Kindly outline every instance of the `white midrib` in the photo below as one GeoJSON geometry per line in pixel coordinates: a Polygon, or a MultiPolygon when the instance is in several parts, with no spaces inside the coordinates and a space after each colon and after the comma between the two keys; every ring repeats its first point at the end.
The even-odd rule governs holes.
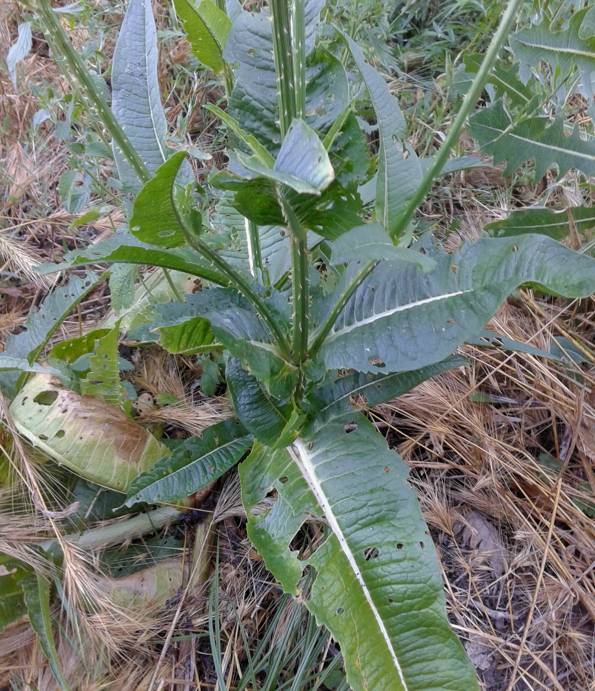
{"type": "MultiPolygon", "coordinates": [[[[145,72],[146,78],[148,109],[155,138],[161,157],[164,162],[167,158],[156,125],[151,97],[152,93],[151,86],[151,79],[152,65],[149,65],[148,60],[149,50],[144,50],[145,66],[145,72]]],[[[153,33],[157,29],[151,25],[151,20],[154,22],[152,11],[151,3],[145,0],[144,4],[145,14],[145,22],[144,31],[145,43],[149,43],[153,37],[153,33]],[[148,31],[150,26],[151,32],[148,31]],[[150,17],[146,14],[149,13],[150,17]]],[[[158,69],[155,66],[155,71],[158,69]]],[[[158,88],[156,93],[159,93],[158,88]]]]}
{"type": "Polygon", "coordinates": [[[388,310],[374,314],[369,317],[354,322],[337,330],[333,330],[326,339],[325,344],[330,342],[343,335],[359,328],[391,316],[397,313],[412,309],[422,305],[455,297],[466,293],[473,292],[473,289],[466,289],[422,299],[418,301],[397,306],[388,310]]]}
{"type": "Polygon", "coordinates": [[[492,143],[498,140],[501,136],[505,135],[523,142],[529,143],[537,147],[585,159],[589,161],[595,161],[595,156],[572,149],[569,149],[549,144],[532,139],[528,137],[524,137],[516,133],[507,131],[488,125],[482,124],[481,126],[486,129],[498,133],[498,137],[490,142],[492,143]]]}
{"type": "Polygon", "coordinates": [[[382,636],[388,648],[393,663],[404,691],[408,691],[408,686],[388,632],[353,554],[349,546],[332,508],[323,490],[314,468],[313,455],[309,452],[306,444],[299,438],[287,449],[296,463],[314,495],[333,533],[336,537],[343,552],[360,586],[382,636]]]}
{"type": "Polygon", "coordinates": [[[522,45],[528,48],[538,49],[547,52],[559,53],[567,55],[584,57],[590,59],[594,58],[591,52],[582,49],[553,46],[546,44],[533,42],[517,37],[516,40],[522,45]]]}

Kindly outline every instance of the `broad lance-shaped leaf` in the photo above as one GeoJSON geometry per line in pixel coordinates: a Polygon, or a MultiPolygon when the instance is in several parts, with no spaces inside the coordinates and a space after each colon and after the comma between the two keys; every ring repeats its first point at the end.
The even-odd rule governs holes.
{"type": "Polygon", "coordinates": [[[570,234],[572,225],[580,234],[595,228],[595,208],[583,206],[557,210],[542,207],[526,208],[513,210],[509,216],[503,219],[489,223],[484,227],[487,232],[496,237],[511,237],[531,233],[546,235],[559,241],[570,234]]]}
{"type": "MultiPolygon", "coordinates": [[[[150,173],[154,172],[166,158],[165,138],[167,133],[167,123],[160,95],[158,77],[158,53],[156,29],[150,0],[130,0],[116,43],[112,65],[112,108],[114,115],[150,173]]],[[[138,178],[118,149],[114,147],[115,158],[121,180],[134,188],[139,185],[138,178]]]]}
{"type": "Polygon", "coordinates": [[[168,160],[160,165],[153,178],[144,185],[134,201],[133,210],[129,225],[131,233],[142,242],[165,247],[174,247],[184,244],[185,240],[182,222],[176,200],[176,178],[185,159],[186,151],[180,151],[171,156],[168,160]]]}
{"type": "Polygon", "coordinates": [[[254,376],[242,368],[239,358],[232,357],[228,361],[226,369],[226,378],[236,414],[246,429],[258,439],[272,446],[276,444],[282,436],[289,419],[288,406],[282,404],[271,396],[254,376]]]}
{"type": "Polygon", "coordinates": [[[123,411],[98,399],[80,395],[63,387],[58,381],[46,375],[36,375],[26,383],[11,404],[10,411],[16,427],[20,434],[59,464],[63,464],[76,474],[95,483],[124,493],[131,480],[139,474],[151,468],[156,461],[169,454],[169,450],[140,425],[129,419],[123,411]]]}
{"type": "Polygon", "coordinates": [[[364,408],[369,408],[402,395],[429,379],[451,369],[464,366],[467,362],[464,358],[453,356],[435,364],[417,370],[374,375],[357,372],[336,378],[318,389],[312,395],[315,407],[311,428],[315,430],[326,424],[331,420],[348,416],[364,408]]]}
{"type": "MultiPolygon", "coordinates": [[[[70,279],[68,283],[55,289],[49,293],[39,307],[31,310],[25,323],[25,329],[18,334],[9,336],[6,341],[3,355],[19,359],[26,359],[31,365],[36,360],[51,337],[67,316],[93,289],[101,279],[95,274],[91,272],[79,277],[75,276],[70,279]]],[[[0,373],[0,386],[7,395],[13,396],[20,385],[24,381],[24,377],[17,372],[0,373]]]]}
{"type": "Polygon", "coordinates": [[[201,63],[218,73],[223,70],[225,63],[223,57],[223,52],[228,34],[231,28],[231,22],[227,15],[211,0],[199,0],[195,3],[190,0],[173,0],[176,12],[181,21],[195,56],[201,63]]]}
{"type": "Polygon", "coordinates": [[[595,289],[595,259],[572,251],[547,237],[536,235],[524,235],[517,238],[483,239],[471,244],[466,244],[452,256],[439,252],[432,255],[437,263],[436,269],[425,274],[412,264],[399,261],[381,262],[355,291],[336,321],[321,349],[322,358],[329,369],[349,368],[367,372],[392,372],[414,370],[444,359],[466,340],[474,338],[482,332],[485,324],[509,294],[523,284],[537,286],[555,294],[575,298],[589,296],[595,289]]]}
{"type": "Polygon", "coordinates": [[[155,503],[180,501],[222,476],[238,462],[250,447],[252,438],[237,420],[227,420],[205,429],[200,437],[193,437],[185,440],[167,457],[157,462],[152,469],[136,478],[128,488],[127,507],[139,502],[155,503]]]}
{"type": "Polygon", "coordinates": [[[500,100],[492,106],[481,110],[470,119],[471,132],[484,151],[492,155],[495,163],[506,161],[506,172],[510,174],[520,165],[529,160],[535,161],[535,175],[540,178],[551,168],[556,166],[561,176],[571,169],[582,170],[586,175],[595,176],[595,136],[580,136],[577,130],[570,134],[565,134],[564,125],[561,119],[551,123],[547,117],[534,117],[515,124],[512,117],[505,109],[500,100]]]}
{"type": "Polygon", "coordinates": [[[244,167],[256,174],[287,186],[299,193],[320,195],[330,184],[334,178],[334,172],[327,152],[315,131],[302,120],[294,119],[284,139],[272,168],[267,167],[254,158],[250,158],[237,151],[236,155],[244,167]]]}
{"type": "Polygon", "coordinates": [[[27,576],[27,571],[21,563],[1,553],[0,554],[0,631],[10,624],[22,618],[26,613],[22,590],[20,586],[22,579],[27,576]]]}
{"type": "MultiPolygon", "coordinates": [[[[126,234],[118,234],[110,238],[80,250],[69,252],[65,258],[69,265],[82,265],[95,264],[100,262],[137,264],[162,267],[197,276],[219,285],[228,285],[229,279],[216,269],[198,253],[187,248],[181,249],[162,249],[140,242],[130,235],[126,234]]],[[[54,270],[65,267],[60,265],[48,268],[54,270]]]]}
{"type": "Polygon", "coordinates": [[[436,689],[479,689],[474,673],[461,645],[447,623],[440,568],[413,489],[407,482],[408,468],[401,458],[387,447],[386,442],[363,416],[355,414],[349,427],[335,420],[310,437],[298,438],[289,448],[274,450],[258,444],[240,467],[242,498],[247,513],[249,537],[286,592],[300,596],[319,623],[326,626],[341,647],[348,681],[354,691],[396,691],[436,689]],[[327,537],[305,559],[290,548],[293,539],[305,522],[318,521],[326,527],[327,537]],[[300,592],[304,570],[310,565],[316,574],[309,592],[300,592]]]}
{"type": "Polygon", "coordinates": [[[63,676],[60,666],[60,662],[56,648],[53,635],[52,619],[50,611],[50,599],[51,593],[50,582],[43,576],[39,574],[30,574],[22,579],[21,585],[30,623],[37,636],[41,648],[49,664],[57,684],[62,691],[68,691],[68,686],[63,676]]]}
{"type": "Polygon", "coordinates": [[[398,224],[399,212],[402,208],[402,194],[398,181],[399,169],[402,165],[403,157],[399,150],[399,142],[405,137],[405,122],[397,100],[390,92],[383,77],[367,63],[359,46],[348,35],[343,34],[353,58],[366,84],[376,115],[380,139],[376,196],[376,215],[390,236],[394,236],[398,224]]]}

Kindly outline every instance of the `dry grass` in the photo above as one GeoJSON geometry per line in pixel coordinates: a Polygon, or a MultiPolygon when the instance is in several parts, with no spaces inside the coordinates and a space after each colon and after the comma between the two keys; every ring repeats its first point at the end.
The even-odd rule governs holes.
{"type": "MultiPolygon", "coordinates": [[[[470,367],[444,374],[370,414],[412,468],[412,477],[442,560],[450,617],[480,674],[485,690],[594,689],[593,623],[595,618],[593,499],[595,447],[594,360],[579,366],[564,366],[524,354],[508,355],[493,349],[466,348],[470,367]]],[[[57,649],[66,678],[80,691],[144,689],[212,689],[216,676],[209,648],[204,580],[206,556],[218,557],[217,589],[222,671],[231,689],[241,676],[248,649],[255,649],[278,605],[279,591],[246,538],[237,482],[233,475],[215,493],[200,498],[188,522],[174,532],[181,540],[184,584],[165,605],[126,610],[101,588],[100,553],[84,553],[63,540],[65,589],[53,614],[61,626],[57,649]],[[204,535],[205,515],[216,527],[204,535]]],[[[0,337],[17,328],[48,286],[33,270],[38,261],[59,260],[64,249],[110,233],[123,217],[113,210],[84,228],[72,228],[74,216],[62,210],[57,189],[59,176],[68,168],[68,151],[47,124],[33,133],[30,124],[38,105],[30,87],[47,81],[59,90],[69,90],[37,38],[32,53],[19,68],[18,89],[0,72],[0,185],[0,271],[11,275],[11,283],[0,285],[0,337]]],[[[161,424],[172,437],[201,433],[204,428],[229,415],[227,399],[198,397],[193,385],[200,373],[191,359],[175,358],[150,347],[135,359],[134,385],[141,393],[138,415],[146,424],[161,424]],[[171,394],[179,403],[160,406],[154,400],[160,394],[171,394]]],[[[0,494],[0,552],[12,554],[44,571],[50,567],[31,546],[50,538],[60,539],[65,527],[64,494],[25,447],[15,449],[4,436],[0,441],[21,477],[10,496],[0,494]],[[40,486],[51,488],[49,506],[40,486]]],[[[554,201],[562,196],[573,204],[583,199],[578,180],[567,176],[561,186],[549,180],[511,190],[498,170],[485,168],[456,175],[421,212],[447,229],[453,220],[461,222],[461,235],[474,236],[481,221],[504,214],[513,202],[554,201]]],[[[578,349],[587,352],[593,341],[594,306],[587,302],[566,304],[526,293],[504,306],[492,323],[495,329],[512,338],[549,351],[555,336],[570,338],[578,349]]],[[[4,631],[0,647],[0,687],[12,680],[22,688],[55,689],[55,683],[25,620],[4,631]]],[[[200,102],[216,98],[203,77],[187,85],[184,95],[168,90],[167,112],[171,123],[181,112],[184,99],[194,103],[188,134],[199,135],[198,146],[217,155],[215,120],[199,109],[200,102]]],[[[109,295],[100,291],[87,298],[55,338],[69,337],[98,322],[109,307],[109,295]]],[[[0,38],[6,47],[15,36],[19,13],[15,2],[0,6],[0,38]]],[[[161,57],[160,79],[167,86],[171,66],[187,59],[187,45],[176,40],[161,57]]],[[[275,635],[281,637],[288,608],[275,635]]]]}

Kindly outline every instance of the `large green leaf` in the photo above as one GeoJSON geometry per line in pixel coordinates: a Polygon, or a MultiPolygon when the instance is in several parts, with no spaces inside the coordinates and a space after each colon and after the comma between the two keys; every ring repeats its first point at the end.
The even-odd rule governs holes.
{"type": "Polygon", "coordinates": [[[229,358],[226,369],[226,379],[237,416],[248,431],[258,439],[272,446],[276,444],[281,437],[290,417],[287,405],[280,402],[272,397],[254,376],[253,376],[242,367],[239,358],[229,358]]]}
{"type": "Polygon", "coordinates": [[[227,420],[205,429],[201,436],[187,439],[174,449],[171,456],[158,461],[152,469],[136,478],[128,488],[127,506],[131,506],[139,502],[155,503],[180,501],[220,477],[237,463],[250,447],[252,439],[243,426],[236,420],[227,420]]]}
{"type": "MultiPolygon", "coordinates": [[[[6,341],[3,355],[27,361],[31,364],[36,360],[51,337],[59,327],[70,312],[90,293],[100,280],[96,274],[88,273],[81,276],[73,276],[68,283],[55,289],[49,293],[39,307],[31,309],[25,323],[25,327],[19,334],[9,336],[6,341]]],[[[12,396],[24,380],[24,376],[16,372],[6,372],[0,374],[0,385],[7,395],[12,396]]]]}
{"type": "Polygon", "coordinates": [[[510,43],[513,50],[521,65],[521,75],[527,75],[542,61],[547,62],[550,66],[552,73],[564,78],[578,68],[581,74],[584,94],[590,101],[593,97],[592,75],[595,70],[595,38],[591,36],[580,36],[583,22],[588,14],[588,8],[574,14],[565,28],[559,31],[554,31],[550,28],[545,20],[540,24],[529,29],[518,32],[511,36],[510,43]]]}
{"type": "Polygon", "coordinates": [[[341,647],[348,681],[353,690],[390,691],[441,689],[478,689],[476,677],[459,641],[448,626],[439,564],[414,493],[407,481],[408,468],[366,419],[356,413],[350,425],[332,421],[310,437],[299,438],[286,449],[273,450],[257,444],[249,457],[240,466],[242,497],[248,515],[248,535],[286,592],[299,595],[320,623],[328,628],[341,647]],[[301,556],[289,547],[303,524],[315,520],[326,527],[327,537],[313,551],[301,556]],[[309,593],[301,590],[303,572],[309,565],[316,573],[309,593]]]}
{"type": "MultiPolygon", "coordinates": [[[[167,122],[160,95],[158,76],[158,58],[157,35],[152,9],[151,0],[130,0],[116,43],[112,64],[112,109],[115,117],[150,173],[154,173],[167,157],[165,143],[167,131],[167,122]]],[[[120,177],[130,187],[137,188],[140,183],[135,173],[119,150],[114,145],[114,154],[120,177]]]]}
{"type": "Polygon", "coordinates": [[[41,648],[49,664],[58,686],[64,691],[69,688],[62,674],[60,662],[56,648],[53,635],[52,619],[50,611],[50,601],[51,589],[50,582],[43,576],[39,574],[32,574],[22,578],[21,585],[23,590],[24,600],[31,625],[37,636],[41,648]]]}
{"type": "Polygon", "coordinates": [[[165,247],[174,247],[184,244],[185,240],[182,223],[175,197],[176,193],[176,178],[185,159],[187,152],[181,151],[176,153],[159,166],[153,178],[145,184],[135,199],[132,214],[129,225],[131,233],[142,242],[165,247]]]}
{"type": "Polygon", "coordinates": [[[313,393],[315,411],[312,422],[312,429],[317,429],[334,419],[344,417],[364,408],[369,408],[402,395],[428,379],[451,369],[463,366],[467,363],[464,358],[453,356],[442,361],[417,370],[376,375],[357,372],[342,376],[336,376],[313,393]]]}
{"type": "Polygon", "coordinates": [[[177,354],[195,354],[212,350],[217,346],[208,320],[202,317],[192,317],[181,323],[158,327],[160,346],[170,353],[177,354]]]}
{"type": "Polygon", "coordinates": [[[217,73],[221,72],[225,65],[223,57],[223,52],[228,34],[231,28],[231,22],[227,15],[211,0],[200,0],[196,3],[191,0],[174,0],[174,4],[177,14],[181,21],[195,56],[200,62],[217,73]]]}
{"type": "Polygon", "coordinates": [[[424,273],[411,264],[400,261],[381,262],[356,290],[334,324],[320,352],[326,365],[330,369],[351,368],[359,371],[386,372],[413,370],[443,360],[467,339],[477,336],[505,298],[518,287],[524,284],[536,285],[556,294],[571,297],[589,296],[595,288],[595,260],[572,251],[547,237],[535,235],[524,235],[517,238],[485,239],[464,246],[452,256],[439,252],[433,255],[438,265],[432,272],[424,273]]]}
{"type": "Polygon", "coordinates": [[[386,81],[376,70],[367,63],[359,46],[348,36],[344,35],[351,54],[366,84],[376,115],[380,139],[377,185],[376,190],[376,217],[390,236],[394,236],[399,220],[399,212],[403,207],[401,190],[398,179],[403,166],[402,144],[399,151],[400,141],[405,137],[405,122],[397,100],[390,92],[386,81]]]}
{"type": "Polygon", "coordinates": [[[506,110],[502,102],[498,101],[492,106],[481,110],[470,119],[471,131],[483,150],[493,156],[496,163],[506,161],[506,172],[511,173],[520,165],[529,160],[535,161],[535,176],[542,177],[550,168],[557,166],[560,176],[572,169],[578,169],[589,175],[595,175],[595,138],[591,136],[580,137],[578,131],[571,134],[565,134],[563,121],[559,120],[552,123],[547,117],[534,117],[526,119],[517,124],[506,110]]]}
{"type": "Polygon", "coordinates": [[[56,380],[46,375],[36,375],[25,384],[11,404],[10,411],[17,429],[22,436],[59,464],[63,464],[75,473],[97,484],[122,492],[126,491],[130,481],[139,474],[151,468],[157,460],[169,454],[169,450],[140,425],[129,419],[123,411],[100,400],[89,396],[81,396],[65,388],[56,380]]]}
{"type": "Polygon", "coordinates": [[[225,285],[229,284],[229,279],[214,268],[212,264],[198,253],[187,248],[173,249],[162,249],[140,242],[130,235],[122,233],[80,250],[71,252],[66,255],[66,260],[72,265],[85,265],[103,262],[108,263],[123,263],[156,266],[175,270],[196,276],[220,285],[225,285]]]}
{"type": "Polygon", "coordinates": [[[562,210],[555,210],[543,207],[536,207],[517,209],[513,210],[509,216],[503,219],[489,223],[484,227],[487,232],[496,237],[509,237],[531,233],[544,234],[554,239],[561,240],[571,232],[571,222],[578,232],[585,232],[595,228],[595,208],[583,206],[581,207],[572,207],[562,210]]]}

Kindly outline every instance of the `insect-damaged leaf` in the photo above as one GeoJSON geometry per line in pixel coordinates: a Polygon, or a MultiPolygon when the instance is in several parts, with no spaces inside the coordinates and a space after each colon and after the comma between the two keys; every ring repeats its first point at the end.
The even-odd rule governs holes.
{"type": "Polygon", "coordinates": [[[174,0],[175,9],[181,21],[195,56],[200,62],[217,73],[221,72],[224,67],[223,51],[231,26],[231,22],[227,15],[211,0],[199,0],[195,3],[190,0],[174,0]]]}
{"type": "Polygon", "coordinates": [[[129,419],[123,411],[98,399],[81,395],[66,389],[56,380],[46,375],[37,375],[25,384],[11,405],[10,410],[15,425],[20,434],[58,463],[64,465],[76,474],[95,483],[125,493],[130,481],[140,473],[151,468],[157,460],[169,454],[169,450],[140,425],[129,419]]]}
{"type": "Polygon", "coordinates": [[[408,467],[363,416],[355,414],[349,427],[335,420],[308,438],[298,438],[289,448],[274,450],[258,444],[240,468],[243,501],[248,515],[248,535],[286,592],[298,594],[307,565],[316,573],[310,590],[303,590],[300,596],[320,624],[324,624],[341,646],[348,681],[352,689],[387,689],[396,690],[438,688],[478,689],[474,671],[453,631],[448,626],[439,564],[412,487],[407,483],[408,467]],[[303,558],[289,546],[304,523],[319,520],[327,529],[327,537],[303,558]]]}

